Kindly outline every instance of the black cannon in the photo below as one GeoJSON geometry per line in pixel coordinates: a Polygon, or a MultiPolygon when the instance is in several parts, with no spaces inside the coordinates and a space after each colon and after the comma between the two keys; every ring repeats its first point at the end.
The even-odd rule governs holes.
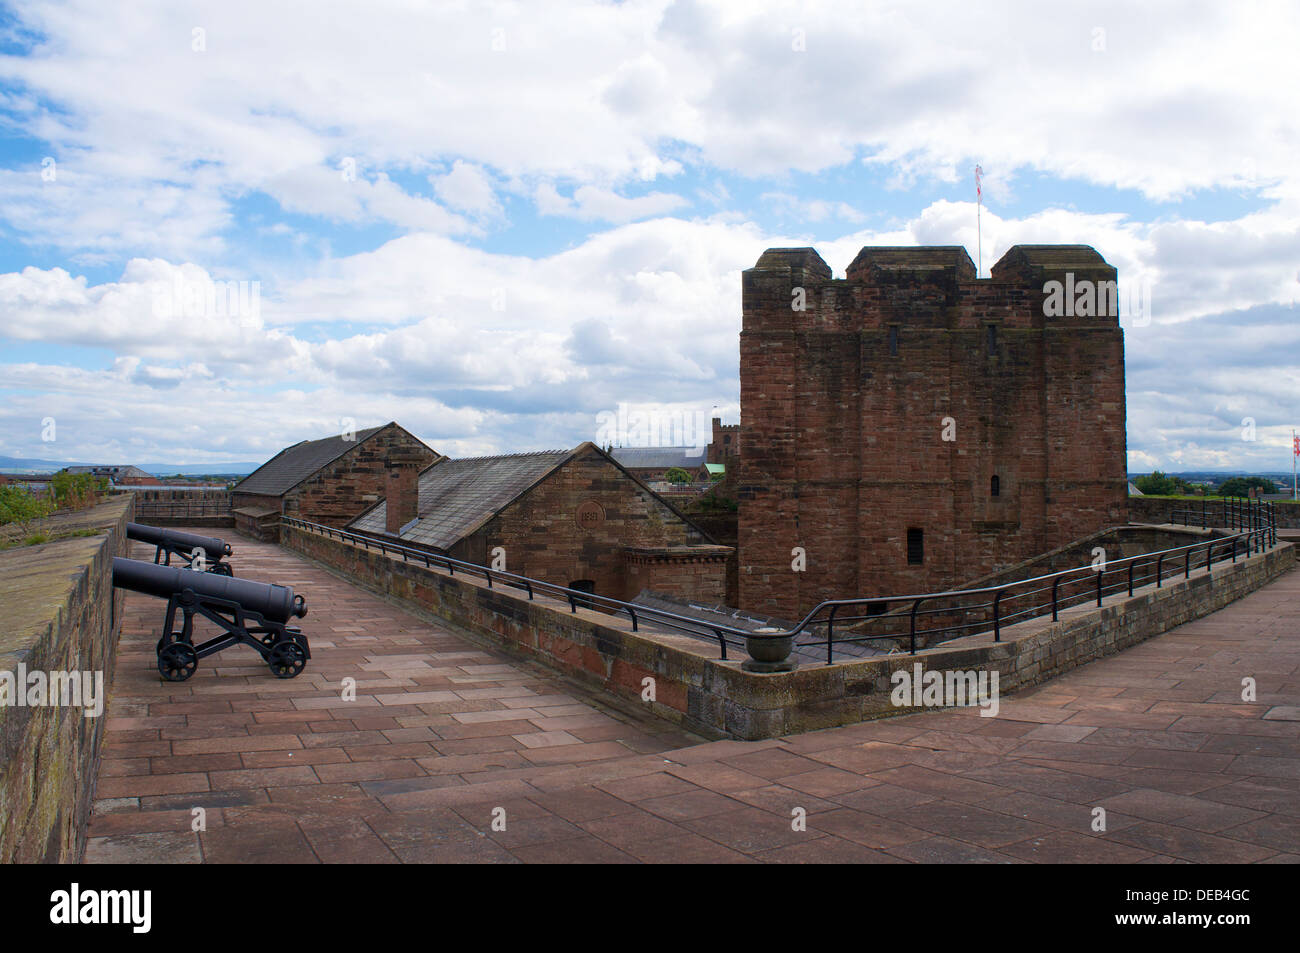
{"type": "Polygon", "coordinates": [[[242,642],[258,651],[278,678],[292,678],[301,672],[310,656],[309,642],[298,627],[288,625],[289,618],[306,616],[306,601],[289,587],[228,577],[115,556],[113,564],[113,586],[168,600],[163,632],[157,644],[158,670],[166,681],[185,681],[196,671],[198,659],[242,642]],[[194,615],[206,617],[224,630],[224,634],[196,646],[193,642],[194,615]],[[176,630],[174,624],[177,608],[184,615],[181,630],[176,630]]]}
{"type": "Polygon", "coordinates": [[[201,568],[205,571],[219,575],[234,576],[230,564],[220,561],[231,553],[231,547],[221,539],[197,535],[169,529],[127,522],[127,535],[129,539],[145,542],[157,546],[154,563],[170,566],[172,554],[182,558],[193,568],[201,568]]]}

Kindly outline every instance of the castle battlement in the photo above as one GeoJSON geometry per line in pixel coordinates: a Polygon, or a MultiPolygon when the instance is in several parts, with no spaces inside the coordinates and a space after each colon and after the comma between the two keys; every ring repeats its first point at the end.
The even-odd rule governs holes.
{"type": "Polygon", "coordinates": [[[1118,318],[1115,268],[1089,245],[1017,245],[980,280],[964,247],[864,247],[839,280],[814,248],[768,249],[742,277],[740,519],[740,607],[775,615],[795,615],[824,598],[934,590],[985,574],[1124,520],[1127,489],[1123,337],[1118,318]],[[806,551],[806,571],[791,571],[794,548],[806,551]]]}

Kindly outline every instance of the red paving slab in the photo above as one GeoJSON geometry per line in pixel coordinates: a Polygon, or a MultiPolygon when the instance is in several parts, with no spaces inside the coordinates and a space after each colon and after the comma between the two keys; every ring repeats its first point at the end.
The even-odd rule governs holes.
{"type": "Polygon", "coordinates": [[[128,596],[86,862],[519,863],[1164,863],[1175,862],[1290,863],[1300,861],[1300,578],[1294,571],[1219,612],[1003,701],[997,717],[981,717],[978,709],[942,710],[759,742],[708,741],[611,706],[551,671],[478,645],[444,625],[410,613],[279,547],[239,540],[233,562],[240,576],[291,585],[307,596],[310,612],[303,622],[314,656],[297,680],[277,680],[251,650],[239,647],[201,661],[197,674],[186,683],[165,683],[156,675],[154,649],[165,603],[135,594],[128,596]],[[356,700],[341,699],[344,678],[356,679],[356,700]],[[1242,701],[1244,679],[1254,680],[1255,700],[1242,701]],[[195,808],[203,808],[206,830],[194,831],[195,808]]]}

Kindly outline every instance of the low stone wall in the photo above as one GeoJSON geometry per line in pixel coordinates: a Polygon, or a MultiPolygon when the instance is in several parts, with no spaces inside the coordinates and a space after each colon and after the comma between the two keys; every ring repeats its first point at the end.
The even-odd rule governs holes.
{"type": "Polygon", "coordinates": [[[646,677],[654,680],[655,700],[647,705],[656,713],[701,733],[753,740],[914,711],[891,704],[892,673],[920,664],[925,671],[998,671],[1001,692],[1015,691],[1214,611],[1295,566],[1294,547],[1284,544],[1257,556],[1215,566],[1212,577],[1197,569],[1189,580],[1166,580],[1163,588],[1107,597],[1102,608],[1082,606],[1062,612],[1060,621],[1035,620],[1003,629],[1003,641],[995,645],[987,635],[952,642],[914,656],[896,655],[774,674],[743,673],[739,657],[724,661],[703,654],[702,643],[688,638],[633,633],[627,619],[581,609],[572,614],[565,605],[539,597],[531,601],[517,589],[488,588],[482,580],[447,573],[288,525],[282,532],[282,544],[341,572],[367,588],[409,602],[505,648],[531,656],[627,700],[642,703],[646,677]]]}
{"type": "MultiPolygon", "coordinates": [[[[1173,521],[1171,517],[1174,510],[1191,510],[1200,514],[1203,500],[1146,496],[1138,497],[1130,496],[1128,500],[1130,521],[1137,523],[1168,523],[1173,521]]],[[[1273,501],[1278,528],[1300,528],[1300,503],[1288,500],[1273,501]]],[[[1203,501],[1206,511],[1211,514],[1222,510],[1222,501],[1212,500],[1203,501]]],[[[1211,518],[1211,526],[1216,524],[1211,518]]]]}
{"type": "Polygon", "coordinates": [[[238,533],[260,541],[279,542],[280,530],[280,514],[278,510],[252,507],[241,507],[233,510],[234,528],[238,533]]]}
{"type": "Polygon", "coordinates": [[[112,557],[127,554],[125,523],[133,517],[133,497],[122,494],[86,511],[58,515],[39,528],[53,536],[73,532],[94,533],[0,551],[0,675],[6,702],[0,706],[0,863],[78,862],[82,857],[98,768],[109,685],[120,627],[123,593],[112,588],[112,557]],[[88,717],[84,707],[18,705],[8,686],[18,687],[30,702],[33,681],[17,684],[22,673],[93,673],[102,673],[97,703],[103,707],[98,717],[88,717]]]}
{"type": "Polygon", "coordinates": [[[624,600],[632,600],[646,588],[682,599],[703,601],[712,603],[725,602],[727,562],[735,553],[731,547],[715,545],[697,545],[681,547],[626,547],[623,554],[627,584],[624,600]]]}
{"type": "Polygon", "coordinates": [[[216,529],[235,526],[230,495],[224,487],[185,487],[173,489],[131,489],[135,502],[135,520],[148,525],[216,529]]]}

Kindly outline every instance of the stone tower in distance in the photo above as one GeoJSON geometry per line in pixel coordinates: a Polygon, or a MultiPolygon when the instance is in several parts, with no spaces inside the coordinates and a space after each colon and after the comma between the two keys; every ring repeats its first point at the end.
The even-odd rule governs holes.
{"type": "Polygon", "coordinates": [[[981,281],[966,251],[960,246],[863,248],[840,281],[813,248],[768,249],[744,276],[741,345],[741,457],[739,473],[739,603],[744,609],[794,619],[823,599],[933,591],[959,584],[1127,520],[1126,427],[1123,342],[1115,292],[1116,270],[1089,246],[1014,246],[981,281]],[[1045,286],[1055,280],[1061,284],[1080,307],[1052,308],[1045,286]]]}

